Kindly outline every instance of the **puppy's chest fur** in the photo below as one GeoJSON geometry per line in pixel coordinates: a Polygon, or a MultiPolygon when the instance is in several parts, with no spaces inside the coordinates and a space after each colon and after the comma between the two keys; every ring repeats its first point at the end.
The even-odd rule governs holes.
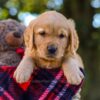
{"type": "Polygon", "coordinates": [[[20,54],[19,56],[15,51],[6,51],[8,52],[4,51],[6,52],[0,52],[0,65],[14,66],[18,66],[18,65],[21,60],[20,54]]]}

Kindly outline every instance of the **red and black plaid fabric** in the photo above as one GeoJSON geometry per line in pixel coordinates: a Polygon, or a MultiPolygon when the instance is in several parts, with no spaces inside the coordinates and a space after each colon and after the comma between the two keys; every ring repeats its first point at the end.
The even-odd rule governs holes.
{"type": "MultiPolygon", "coordinates": [[[[83,80],[78,86],[74,85],[68,84],[66,78],[64,76],[63,72],[60,68],[56,69],[44,69],[40,68],[36,69],[33,70],[33,73],[29,81],[25,83],[21,84],[16,83],[15,79],[13,78],[13,74],[16,68],[17,67],[1,66],[0,67],[0,100],[71,100],[72,98],[81,87],[83,82],[83,80]]],[[[22,56],[23,56],[24,52],[25,51],[21,48],[17,49],[16,52],[22,56]]],[[[83,71],[82,68],[81,71],[83,71]]]]}
{"type": "Polygon", "coordinates": [[[61,69],[54,69],[50,70],[44,69],[39,68],[34,70],[33,73],[32,77],[31,78],[27,83],[21,84],[16,83],[15,79],[13,79],[13,74],[16,68],[15,67],[11,67],[3,66],[1,67],[0,68],[0,100],[71,100],[71,99],[76,93],[78,91],[82,84],[82,82],[81,81],[80,85],[76,86],[77,85],[72,85],[68,84],[66,78],[65,78],[61,69]]]}

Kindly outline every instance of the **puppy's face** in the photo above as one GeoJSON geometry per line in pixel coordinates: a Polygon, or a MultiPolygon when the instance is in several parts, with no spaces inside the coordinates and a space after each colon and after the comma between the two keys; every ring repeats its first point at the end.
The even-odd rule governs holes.
{"type": "Polygon", "coordinates": [[[56,63],[60,62],[63,57],[67,55],[65,54],[69,52],[73,53],[77,50],[78,46],[78,38],[75,29],[74,22],[71,20],[66,19],[63,15],[54,11],[51,11],[44,13],[37,18],[37,19],[32,21],[26,30],[24,36],[26,48],[26,54],[33,56],[33,58],[43,59],[42,60],[42,61],[51,62],[56,62],[56,63]]]}
{"type": "Polygon", "coordinates": [[[38,58],[39,57],[42,59],[49,60],[53,60],[60,59],[64,56],[65,50],[66,46],[67,48],[68,40],[68,33],[67,29],[66,29],[61,25],[57,23],[59,22],[53,23],[55,22],[49,22],[51,21],[45,22],[44,20],[44,22],[40,24],[35,27],[34,32],[35,33],[34,36],[35,37],[34,40],[37,51],[38,58]]]}

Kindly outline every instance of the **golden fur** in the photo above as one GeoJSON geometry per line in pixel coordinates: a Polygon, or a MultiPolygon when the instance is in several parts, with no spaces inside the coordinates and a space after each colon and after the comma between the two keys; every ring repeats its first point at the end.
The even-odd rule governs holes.
{"type": "Polygon", "coordinates": [[[64,71],[65,76],[66,76],[69,83],[74,84],[79,84],[84,76],[83,75],[79,69],[79,65],[80,67],[84,67],[83,66],[81,59],[77,53],[76,52],[78,48],[79,44],[79,42],[77,34],[75,29],[75,25],[73,20],[71,19],[67,19],[61,14],[55,11],[49,11],[40,15],[37,19],[33,20],[27,28],[24,34],[25,45],[26,45],[25,55],[23,59],[17,69],[14,74],[14,76],[18,82],[22,83],[28,80],[32,72],[32,68],[33,70],[34,66],[37,66],[45,68],[49,68],[49,69],[53,68],[62,67],[62,68],[64,71]],[[51,56],[51,55],[48,54],[48,49],[47,49],[51,44],[57,48],[56,54],[51,56]],[[28,57],[32,58],[31,65],[33,67],[29,68],[27,62],[27,57],[28,57]]]}

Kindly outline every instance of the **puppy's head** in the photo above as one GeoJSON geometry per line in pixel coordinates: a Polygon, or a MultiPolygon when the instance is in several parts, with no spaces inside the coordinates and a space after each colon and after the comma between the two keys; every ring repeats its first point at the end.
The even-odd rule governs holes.
{"type": "Polygon", "coordinates": [[[26,30],[24,36],[26,48],[26,54],[30,55],[34,57],[36,57],[37,56],[38,58],[50,61],[55,61],[64,57],[65,53],[71,52],[70,53],[74,54],[78,47],[78,37],[76,33],[75,26],[73,20],[69,19],[67,19],[61,14],[57,12],[53,11],[49,11],[40,15],[36,20],[32,21],[26,30]]]}

